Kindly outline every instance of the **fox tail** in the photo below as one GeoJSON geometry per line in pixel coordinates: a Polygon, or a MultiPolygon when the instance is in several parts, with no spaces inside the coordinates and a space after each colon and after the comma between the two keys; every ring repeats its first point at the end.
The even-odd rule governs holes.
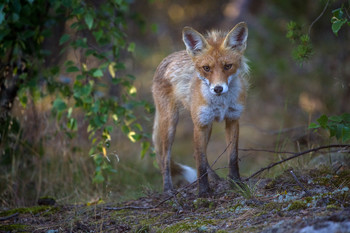
{"type": "Polygon", "coordinates": [[[171,161],[171,170],[172,176],[181,175],[187,182],[192,183],[196,181],[197,179],[197,171],[193,168],[189,166],[183,165],[182,164],[171,161]]]}

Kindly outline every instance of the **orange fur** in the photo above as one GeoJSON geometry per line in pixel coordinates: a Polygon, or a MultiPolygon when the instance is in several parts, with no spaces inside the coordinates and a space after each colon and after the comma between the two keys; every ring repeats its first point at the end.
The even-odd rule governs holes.
{"type": "Polygon", "coordinates": [[[238,23],[229,33],[211,32],[205,37],[190,27],[185,27],[183,31],[183,39],[186,46],[186,51],[175,52],[164,59],[157,68],[153,81],[152,89],[156,110],[153,133],[153,139],[158,161],[163,177],[163,191],[171,191],[173,188],[171,176],[171,149],[175,134],[180,108],[185,108],[190,112],[194,125],[194,155],[196,160],[199,194],[204,196],[209,192],[208,173],[212,172],[208,164],[206,154],[207,145],[209,140],[213,121],[226,121],[226,140],[229,145],[228,151],[229,157],[229,177],[236,180],[240,179],[238,167],[238,152],[239,118],[244,108],[247,86],[247,82],[245,77],[248,72],[248,68],[244,54],[248,32],[246,23],[238,23]]]}

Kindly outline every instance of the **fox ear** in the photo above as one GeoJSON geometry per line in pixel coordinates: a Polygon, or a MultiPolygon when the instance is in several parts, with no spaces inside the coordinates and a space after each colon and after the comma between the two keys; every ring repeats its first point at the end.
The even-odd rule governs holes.
{"type": "Polygon", "coordinates": [[[183,40],[185,44],[187,51],[190,54],[188,55],[194,56],[200,53],[207,48],[208,45],[206,39],[198,32],[192,28],[190,27],[185,27],[183,30],[183,40]]]}
{"type": "Polygon", "coordinates": [[[227,35],[223,43],[223,46],[226,48],[237,50],[240,52],[243,52],[246,48],[247,39],[248,35],[248,29],[246,23],[242,22],[240,23],[238,23],[227,35]]]}

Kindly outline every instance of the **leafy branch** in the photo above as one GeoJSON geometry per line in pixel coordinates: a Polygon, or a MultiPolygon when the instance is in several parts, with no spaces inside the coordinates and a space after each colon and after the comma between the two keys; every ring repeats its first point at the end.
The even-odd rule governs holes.
{"type": "Polygon", "coordinates": [[[121,54],[131,54],[135,48],[135,43],[127,41],[125,32],[128,26],[130,1],[121,0],[107,0],[95,5],[94,1],[60,0],[15,1],[5,0],[0,4],[0,54],[1,58],[0,97],[0,103],[5,102],[3,97],[9,89],[4,86],[9,83],[13,83],[12,99],[6,102],[8,115],[0,118],[0,142],[5,148],[4,153],[9,153],[8,147],[14,154],[16,150],[7,136],[12,133],[17,134],[18,130],[9,131],[9,125],[15,125],[15,118],[10,115],[10,109],[17,95],[22,106],[26,108],[29,98],[35,101],[48,97],[53,97],[51,113],[56,119],[60,131],[70,139],[76,138],[79,130],[83,129],[88,133],[90,142],[89,155],[93,157],[96,166],[94,178],[94,183],[100,183],[105,181],[108,172],[115,172],[109,161],[109,149],[114,140],[111,135],[117,128],[132,142],[140,141],[142,149],[141,155],[144,156],[150,149],[149,135],[144,132],[135,111],[140,108],[147,113],[153,112],[151,105],[145,101],[137,100],[137,90],[133,83],[135,77],[126,73],[121,54]],[[69,29],[65,31],[57,41],[58,54],[54,54],[53,49],[44,47],[44,41],[52,39],[55,24],[67,25],[69,29]],[[62,66],[54,65],[47,67],[46,62],[50,56],[57,56],[73,51],[74,55],[64,62],[62,66]],[[111,86],[115,91],[111,95],[111,86]]]}
{"type": "Polygon", "coordinates": [[[321,117],[317,119],[318,124],[316,123],[311,123],[309,127],[309,128],[313,129],[317,129],[322,128],[329,131],[330,137],[330,138],[334,137],[338,140],[342,142],[346,142],[350,140],[350,114],[346,113],[343,114],[339,116],[335,116],[327,117],[326,115],[322,115],[321,117]]]}

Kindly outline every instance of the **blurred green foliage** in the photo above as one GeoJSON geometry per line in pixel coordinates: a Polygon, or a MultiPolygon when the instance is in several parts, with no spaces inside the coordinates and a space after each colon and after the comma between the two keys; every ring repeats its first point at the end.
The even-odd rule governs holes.
{"type": "MultiPolygon", "coordinates": [[[[317,22],[323,15],[328,6],[329,2],[328,0],[323,11],[312,23],[309,28],[308,34],[303,33],[303,28],[299,24],[294,21],[290,21],[287,25],[287,33],[286,37],[294,44],[297,46],[292,50],[293,58],[297,61],[302,63],[310,59],[313,53],[313,49],[310,40],[310,31],[313,24],[317,22]]],[[[343,25],[348,24],[350,27],[350,17],[349,13],[350,9],[350,1],[346,5],[345,3],[339,8],[332,10],[332,16],[331,21],[332,25],[331,28],[334,34],[338,36],[338,32],[342,27],[343,25]]]]}
{"type": "Polygon", "coordinates": [[[0,54],[1,60],[0,95],[2,113],[0,120],[0,138],[2,158],[9,158],[20,152],[21,141],[20,124],[11,114],[11,109],[15,98],[18,97],[22,106],[26,107],[29,99],[36,101],[41,100],[49,96],[56,96],[52,104],[51,114],[56,118],[59,129],[69,138],[75,138],[79,129],[85,129],[88,133],[91,144],[89,155],[93,157],[96,167],[93,182],[100,183],[105,181],[109,172],[115,172],[108,160],[110,155],[108,150],[112,141],[111,134],[116,128],[120,129],[132,142],[141,141],[143,157],[151,146],[148,141],[149,135],[144,133],[143,129],[134,113],[135,109],[139,107],[148,112],[152,111],[151,106],[145,101],[135,99],[137,91],[133,83],[135,78],[131,75],[122,74],[125,67],[121,57],[135,50],[135,43],[127,41],[125,31],[128,27],[129,9],[130,1],[120,0],[105,0],[97,4],[92,1],[68,0],[35,0],[6,0],[0,3],[0,54]],[[67,28],[60,37],[55,47],[59,47],[59,55],[45,48],[45,42],[52,39],[55,25],[60,23],[67,28]],[[81,54],[80,59],[67,59],[62,66],[47,64],[48,56],[58,56],[71,49],[77,54],[81,54]],[[114,95],[107,95],[112,86],[118,87],[118,93],[114,95]],[[14,89],[12,95],[8,95],[10,88],[14,89]],[[83,121],[77,119],[83,115],[83,121]],[[67,77],[61,75],[66,72],[67,77]]]}
{"type": "Polygon", "coordinates": [[[309,127],[309,128],[313,129],[317,129],[322,128],[328,130],[329,132],[330,137],[336,137],[336,139],[342,142],[345,142],[350,141],[350,114],[346,113],[343,114],[339,116],[333,116],[329,117],[325,115],[323,115],[317,119],[318,124],[316,123],[311,123],[309,127]]]}
{"type": "MultiPolygon", "coordinates": [[[[341,142],[345,142],[350,140],[350,114],[346,113],[338,116],[333,116],[329,117],[324,114],[317,119],[318,124],[316,123],[311,123],[309,128],[314,129],[322,128],[329,131],[330,138],[334,137],[341,142]]],[[[309,35],[302,33],[302,27],[295,22],[294,21],[290,21],[287,26],[287,38],[291,40],[292,42],[297,44],[292,53],[295,60],[302,63],[309,60],[313,52],[312,46],[309,35]]],[[[350,7],[350,0],[347,7],[343,4],[341,7],[334,10],[332,12],[333,15],[331,19],[332,26],[331,27],[334,34],[338,36],[338,32],[346,22],[350,27],[350,17],[348,14],[350,7]]],[[[325,10],[328,6],[328,2],[327,2],[324,10],[318,18],[311,24],[309,29],[309,33],[312,26],[323,14],[325,10]]]]}
{"type": "Polygon", "coordinates": [[[341,29],[344,24],[348,24],[349,27],[350,25],[350,15],[348,15],[348,13],[350,10],[350,2],[349,0],[347,8],[344,4],[341,7],[341,8],[334,9],[332,12],[333,16],[331,19],[332,26],[332,30],[336,36],[337,34],[338,36],[338,31],[341,29]]]}
{"type": "Polygon", "coordinates": [[[293,58],[297,61],[301,63],[307,60],[312,56],[313,52],[312,46],[310,42],[310,38],[309,35],[305,34],[302,33],[302,29],[296,22],[292,21],[290,21],[287,26],[288,31],[287,32],[287,38],[291,40],[296,46],[293,50],[292,55],[293,53],[293,58]]]}

